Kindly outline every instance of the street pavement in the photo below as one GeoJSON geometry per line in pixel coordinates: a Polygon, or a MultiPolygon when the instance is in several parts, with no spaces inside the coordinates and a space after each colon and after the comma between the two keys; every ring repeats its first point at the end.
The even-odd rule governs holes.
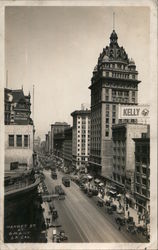
{"type": "Polygon", "coordinates": [[[48,189],[49,193],[53,193],[55,185],[61,185],[65,192],[66,193],[65,200],[53,200],[56,209],[58,210],[60,224],[62,225],[62,229],[64,229],[66,234],[68,237],[68,242],[72,242],[76,243],[83,242],[92,242],[90,243],[98,242],[102,243],[115,242],[121,243],[122,242],[126,243],[129,242],[144,242],[135,235],[131,235],[131,234],[122,230],[118,230],[118,226],[115,221],[110,218],[111,215],[106,214],[104,209],[99,208],[94,201],[94,199],[90,198],[81,191],[79,187],[75,183],[71,181],[71,187],[65,187],[62,183],[61,179],[64,174],[60,172],[57,172],[58,176],[57,180],[53,180],[51,177],[51,172],[44,170],[43,172],[45,176],[45,183],[48,189]]]}

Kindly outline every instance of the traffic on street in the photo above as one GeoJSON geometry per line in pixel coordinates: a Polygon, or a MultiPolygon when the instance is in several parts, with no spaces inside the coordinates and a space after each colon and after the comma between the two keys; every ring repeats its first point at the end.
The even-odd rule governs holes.
{"type": "Polygon", "coordinates": [[[99,242],[105,243],[112,242],[143,242],[147,241],[143,235],[132,229],[133,228],[129,222],[122,219],[122,215],[117,210],[115,205],[111,206],[108,206],[108,201],[106,204],[98,195],[98,191],[92,193],[84,190],[83,185],[76,182],[74,178],[74,174],[66,174],[61,167],[62,164],[57,164],[58,161],[52,161],[52,164],[48,164],[43,161],[43,177],[46,190],[47,198],[46,202],[48,206],[48,210],[49,218],[46,218],[47,230],[47,241],[54,242],[99,242]],[[64,237],[60,236],[64,234],[64,237]]]}

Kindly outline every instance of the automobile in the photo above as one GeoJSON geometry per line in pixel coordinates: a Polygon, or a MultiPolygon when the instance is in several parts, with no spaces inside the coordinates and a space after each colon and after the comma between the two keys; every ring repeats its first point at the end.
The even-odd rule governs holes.
{"type": "Polygon", "coordinates": [[[62,184],[66,187],[70,187],[70,181],[69,177],[65,176],[63,177],[62,178],[62,184]]]}
{"type": "Polygon", "coordinates": [[[111,202],[108,200],[105,201],[105,206],[110,206],[111,202]]]}
{"type": "Polygon", "coordinates": [[[55,194],[64,195],[65,195],[65,193],[61,186],[62,185],[56,185],[55,188],[55,194]]]}
{"type": "Polygon", "coordinates": [[[117,210],[117,206],[115,204],[111,204],[110,206],[114,212],[115,211],[117,210]]]}
{"type": "Polygon", "coordinates": [[[98,194],[98,190],[96,189],[91,189],[93,196],[97,196],[98,194]]]}
{"type": "Polygon", "coordinates": [[[121,215],[117,214],[116,213],[115,218],[116,223],[122,226],[125,225],[126,221],[125,217],[121,215]]]}
{"type": "Polygon", "coordinates": [[[138,226],[137,228],[137,232],[140,233],[142,233],[145,237],[147,235],[147,231],[146,227],[142,226],[138,226]]]}
{"type": "Polygon", "coordinates": [[[133,224],[134,222],[133,217],[129,216],[126,221],[127,221],[128,224],[133,224]]]}
{"type": "Polygon", "coordinates": [[[68,236],[66,235],[64,230],[60,230],[59,234],[58,234],[61,241],[65,241],[68,240],[68,236]]]}
{"type": "Polygon", "coordinates": [[[79,186],[82,191],[85,187],[85,186],[82,182],[79,186]]]}
{"type": "Polygon", "coordinates": [[[103,207],[104,203],[103,200],[99,199],[97,201],[97,206],[102,207],[103,207]]]}
{"type": "Polygon", "coordinates": [[[130,224],[127,226],[127,231],[133,234],[136,234],[137,232],[137,228],[134,226],[136,225],[130,224]]]}
{"type": "Polygon", "coordinates": [[[52,219],[54,220],[58,218],[58,213],[56,209],[54,208],[52,211],[52,219]]]}
{"type": "Polygon", "coordinates": [[[56,234],[53,234],[53,236],[52,241],[58,243],[60,243],[60,236],[56,234]]]}
{"type": "Polygon", "coordinates": [[[113,214],[113,211],[111,207],[109,206],[108,205],[107,210],[108,214],[113,214]]]}
{"type": "Polygon", "coordinates": [[[57,173],[53,171],[52,170],[51,175],[52,179],[57,179],[57,173]]]}
{"type": "Polygon", "coordinates": [[[92,197],[93,195],[92,191],[90,190],[88,190],[87,193],[88,197],[92,197]]]}

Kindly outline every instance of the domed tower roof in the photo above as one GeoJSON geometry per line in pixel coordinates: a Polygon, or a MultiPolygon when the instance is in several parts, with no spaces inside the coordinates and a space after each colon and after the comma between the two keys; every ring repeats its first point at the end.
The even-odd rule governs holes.
{"type": "Polygon", "coordinates": [[[117,35],[114,29],[112,33],[111,32],[110,40],[110,44],[112,44],[116,45],[117,43],[118,36],[117,35]]]}
{"type": "Polygon", "coordinates": [[[117,41],[118,39],[117,33],[113,30],[110,36],[110,42],[109,46],[106,46],[103,50],[98,59],[98,65],[101,65],[102,63],[111,62],[121,62],[127,64],[129,64],[129,61],[128,56],[125,50],[122,46],[120,47],[117,41]]]}

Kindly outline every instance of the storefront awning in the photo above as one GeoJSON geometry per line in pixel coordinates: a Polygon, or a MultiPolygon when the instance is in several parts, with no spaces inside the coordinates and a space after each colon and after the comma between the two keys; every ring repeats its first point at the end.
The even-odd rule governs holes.
{"type": "Polygon", "coordinates": [[[98,184],[100,183],[100,180],[99,179],[95,179],[94,182],[98,184]]]}
{"type": "Polygon", "coordinates": [[[118,194],[117,197],[121,197],[121,194],[118,194]]]}
{"type": "Polygon", "coordinates": [[[89,175],[87,177],[88,179],[92,179],[93,177],[89,175]]]}
{"type": "Polygon", "coordinates": [[[115,194],[117,193],[113,191],[110,191],[110,193],[114,195],[115,194]]]}

